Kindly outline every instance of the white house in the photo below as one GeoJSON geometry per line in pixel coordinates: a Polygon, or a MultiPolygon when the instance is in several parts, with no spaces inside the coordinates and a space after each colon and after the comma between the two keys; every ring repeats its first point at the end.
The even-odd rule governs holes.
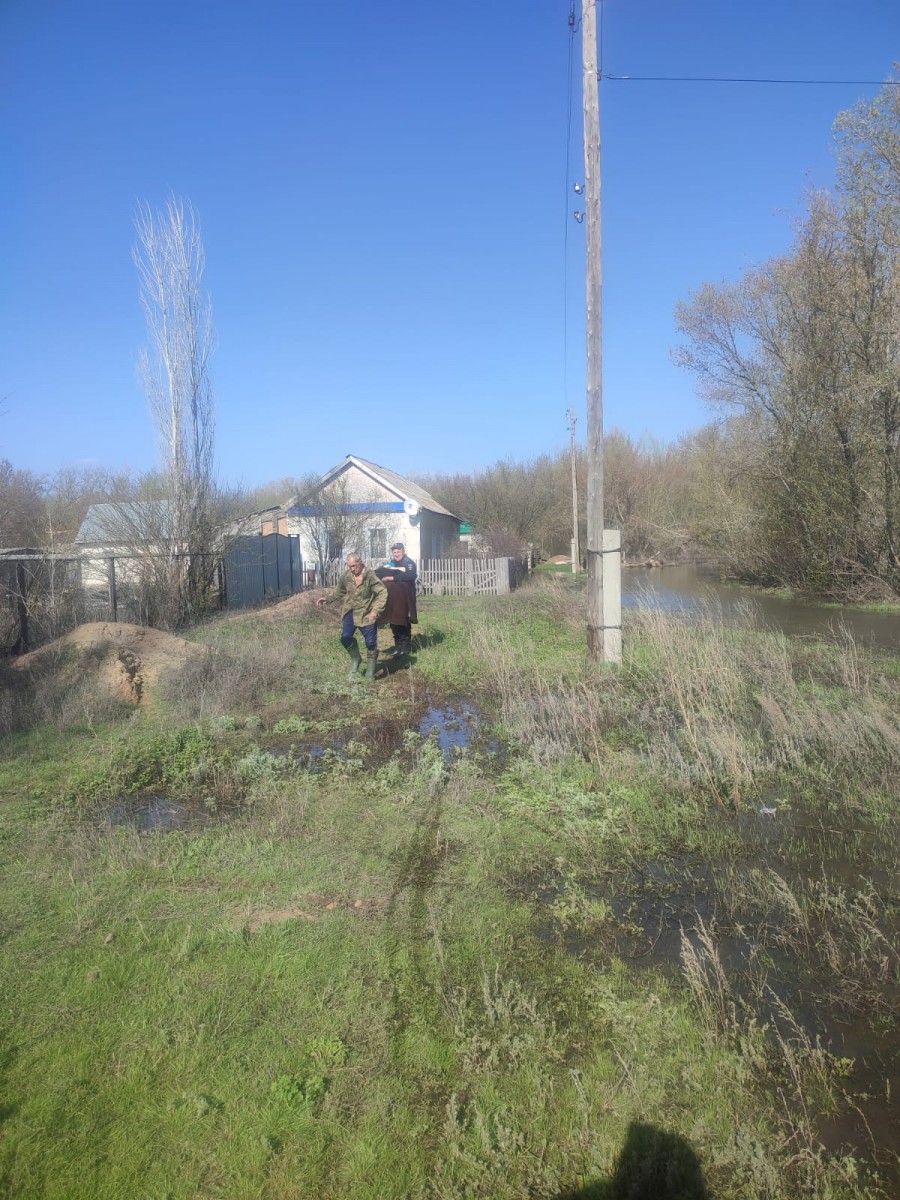
{"type": "Polygon", "coordinates": [[[282,507],[287,521],[282,519],[277,526],[281,531],[299,535],[302,560],[309,565],[342,557],[352,551],[359,552],[368,564],[386,560],[392,543],[402,540],[409,556],[418,561],[442,557],[446,546],[458,540],[460,521],[422,487],[395,472],[350,454],[345,459],[323,475],[308,495],[293,498],[282,507]]]}

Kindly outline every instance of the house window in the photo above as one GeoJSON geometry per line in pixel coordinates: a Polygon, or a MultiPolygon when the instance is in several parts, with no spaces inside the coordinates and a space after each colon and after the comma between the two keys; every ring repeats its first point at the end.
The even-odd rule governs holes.
{"type": "Polygon", "coordinates": [[[331,560],[343,558],[343,545],[342,540],[339,535],[329,532],[327,535],[327,558],[331,560]]]}
{"type": "Polygon", "coordinates": [[[385,560],[387,556],[387,536],[386,529],[382,528],[371,528],[369,531],[369,555],[372,562],[385,560]]]}
{"type": "Polygon", "coordinates": [[[441,558],[443,555],[443,544],[444,542],[443,531],[439,530],[433,530],[431,537],[431,558],[441,558]]]}

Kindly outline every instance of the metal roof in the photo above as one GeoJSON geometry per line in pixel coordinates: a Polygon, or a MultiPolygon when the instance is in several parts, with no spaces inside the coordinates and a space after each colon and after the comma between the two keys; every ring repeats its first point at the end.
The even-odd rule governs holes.
{"type": "Polygon", "coordinates": [[[169,516],[169,501],[91,504],[75,538],[75,544],[97,543],[118,544],[136,541],[155,541],[165,534],[169,516]]]}

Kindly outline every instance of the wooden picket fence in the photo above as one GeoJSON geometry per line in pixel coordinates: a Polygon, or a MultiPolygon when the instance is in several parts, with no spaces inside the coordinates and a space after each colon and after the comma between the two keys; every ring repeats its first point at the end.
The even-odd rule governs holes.
{"type": "Polygon", "coordinates": [[[507,557],[493,558],[467,557],[468,558],[423,560],[419,567],[420,590],[427,594],[467,595],[486,594],[507,594],[517,586],[527,573],[528,567],[525,559],[507,557]]]}
{"type": "MultiPolygon", "coordinates": [[[[417,594],[452,595],[505,594],[516,588],[529,571],[527,556],[515,557],[487,558],[480,557],[425,559],[418,564],[417,594]]],[[[334,587],[345,567],[344,560],[336,559],[325,563],[325,586],[334,587]]]]}

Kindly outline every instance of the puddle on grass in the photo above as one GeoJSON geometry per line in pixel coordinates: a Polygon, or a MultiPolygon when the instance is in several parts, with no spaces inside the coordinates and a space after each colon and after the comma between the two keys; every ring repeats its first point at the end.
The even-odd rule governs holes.
{"type": "Polygon", "coordinates": [[[230,812],[219,810],[214,812],[195,804],[183,803],[164,795],[154,794],[118,797],[97,813],[99,823],[115,826],[124,826],[143,832],[192,831],[230,820],[232,816],[230,812]]]}
{"type": "Polygon", "coordinates": [[[468,749],[478,731],[478,716],[473,706],[465,701],[452,705],[441,707],[434,705],[429,696],[429,707],[419,723],[419,732],[424,736],[431,734],[432,730],[436,730],[440,749],[446,756],[456,749],[468,749]]]}
{"type": "Polygon", "coordinates": [[[477,710],[470,702],[463,700],[440,705],[435,702],[430,693],[426,692],[428,707],[418,726],[420,734],[427,737],[436,732],[439,747],[445,758],[450,758],[455,751],[473,750],[503,759],[504,747],[499,737],[486,726],[477,710]]]}
{"type": "Polygon", "coordinates": [[[538,936],[591,963],[616,954],[640,969],[655,967],[685,982],[681,964],[682,934],[699,950],[704,929],[711,934],[720,967],[738,1001],[791,1044],[804,1040],[854,1064],[843,1084],[849,1098],[817,1123],[817,1135],[827,1150],[848,1152],[878,1169],[900,1195],[900,1120],[894,1106],[900,1090],[900,921],[896,889],[897,831],[876,830],[865,822],[838,829],[792,805],[766,803],[735,818],[723,818],[739,836],[741,853],[719,860],[689,858],[648,862],[638,869],[616,872],[592,885],[579,884],[557,875],[531,881],[530,894],[550,920],[541,920],[538,936]]]}
{"type": "Polygon", "coordinates": [[[320,743],[302,744],[292,743],[286,747],[277,747],[269,751],[275,759],[286,760],[293,766],[310,774],[320,774],[324,770],[327,759],[333,756],[345,761],[348,756],[345,750],[349,737],[342,736],[329,745],[320,743]]]}

